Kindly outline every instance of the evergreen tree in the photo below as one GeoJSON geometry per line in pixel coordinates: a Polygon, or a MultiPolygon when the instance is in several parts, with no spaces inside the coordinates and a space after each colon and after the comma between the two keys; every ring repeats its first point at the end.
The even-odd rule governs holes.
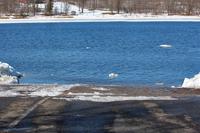
{"type": "Polygon", "coordinates": [[[49,0],[47,4],[47,11],[49,14],[49,16],[52,12],[53,8],[53,0],[49,0]]]}

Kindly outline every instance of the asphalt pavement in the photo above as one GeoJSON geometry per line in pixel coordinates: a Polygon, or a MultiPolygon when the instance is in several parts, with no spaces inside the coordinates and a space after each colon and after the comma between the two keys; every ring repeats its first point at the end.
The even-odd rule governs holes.
{"type": "MultiPolygon", "coordinates": [[[[80,97],[80,91],[91,91],[87,87],[82,86],[72,89],[73,93],[63,92],[63,94],[57,96],[35,97],[27,96],[5,97],[0,97],[0,133],[30,133],[34,132],[45,133],[86,133],[84,132],[91,133],[196,133],[200,132],[200,98],[199,94],[196,95],[192,93],[190,96],[185,96],[180,94],[180,96],[176,95],[176,99],[164,100],[127,100],[104,102],[99,101],[97,102],[88,100],[72,99],[75,97],[80,97]]],[[[111,89],[113,92],[118,90],[111,89]]],[[[122,87],[120,87],[119,91],[121,91],[122,87]]],[[[129,89],[125,87],[124,90],[129,89]]]]}

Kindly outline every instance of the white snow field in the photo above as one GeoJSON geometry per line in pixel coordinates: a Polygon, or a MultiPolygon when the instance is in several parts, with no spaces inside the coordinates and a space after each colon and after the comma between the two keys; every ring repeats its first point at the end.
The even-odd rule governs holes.
{"type": "Polygon", "coordinates": [[[184,88],[197,88],[195,89],[200,88],[200,73],[196,75],[192,78],[191,79],[185,78],[182,86],[184,88]]]}
{"type": "Polygon", "coordinates": [[[18,77],[20,77],[23,75],[18,72],[11,66],[9,64],[0,62],[0,84],[18,84],[18,77]]]}
{"type": "MultiPolygon", "coordinates": [[[[9,19],[0,19],[0,23],[48,23],[67,22],[117,22],[142,22],[161,21],[192,21],[196,22],[200,21],[200,16],[181,16],[177,15],[169,16],[166,14],[162,15],[142,14],[133,14],[131,15],[127,13],[121,12],[120,13],[120,14],[111,15],[107,14],[102,14],[104,13],[108,13],[111,11],[100,11],[102,10],[89,11],[88,9],[84,9],[84,13],[80,13],[79,9],[78,7],[73,5],[69,5],[70,7],[68,13],[69,14],[71,14],[71,11],[76,11],[76,15],[75,15],[71,18],[62,18],[58,16],[46,16],[38,15],[31,17],[28,19],[12,19],[12,17],[9,19]]],[[[63,12],[64,12],[64,3],[60,2],[54,2],[54,13],[56,8],[58,13],[63,12]]],[[[39,8],[45,8],[45,4],[39,4],[39,8]]]]}

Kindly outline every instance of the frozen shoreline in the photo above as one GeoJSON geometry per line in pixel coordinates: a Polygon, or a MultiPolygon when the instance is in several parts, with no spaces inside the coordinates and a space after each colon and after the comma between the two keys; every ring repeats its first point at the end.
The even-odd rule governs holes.
{"type": "Polygon", "coordinates": [[[76,17],[72,18],[39,18],[21,19],[0,19],[0,24],[15,23],[59,23],[66,22],[64,23],[71,22],[200,22],[200,18],[199,17],[193,18],[195,17],[186,17],[180,18],[176,17],[170,18],[153,18],[155,17],[149,18],[151,17],[145,18],[119,18],[115,17],[111,18],[91,18],[76,17]]]}

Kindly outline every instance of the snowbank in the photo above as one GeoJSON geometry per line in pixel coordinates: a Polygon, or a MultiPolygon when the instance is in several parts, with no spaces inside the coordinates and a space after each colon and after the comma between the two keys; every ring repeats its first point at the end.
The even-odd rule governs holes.
{"type": "Polygon", "coordinates": [[[0,84],[18,84],[18,77],[20,77],[23,75],[18,72],[11,66],[9,64],[0,62],[0,84]]]}
{"type": "Polygon", "coordinates": [[[196,75],[192,78],[191,79],[185,78],[183,83],[182,87],[189,88],[200,88],[200,73],[196,75]]]}

